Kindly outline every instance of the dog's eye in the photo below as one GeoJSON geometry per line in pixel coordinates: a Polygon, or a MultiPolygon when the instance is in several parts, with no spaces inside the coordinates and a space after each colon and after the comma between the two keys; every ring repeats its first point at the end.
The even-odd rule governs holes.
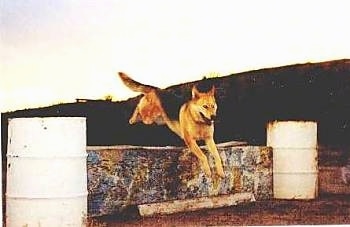
{"type": "Polygon", "coordinates": [[[203,105],[203,108],[208,109],[209,108],[208,105],[203,105]]]}

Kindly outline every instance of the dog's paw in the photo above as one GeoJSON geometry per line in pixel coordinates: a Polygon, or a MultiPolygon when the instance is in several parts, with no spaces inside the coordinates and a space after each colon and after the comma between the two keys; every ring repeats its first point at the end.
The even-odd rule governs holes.
{"type": "Polygon", "coordinates": [[[212,174],[210,170],[208,171],[203,171],[205,172],[205,176],[208,178],[211,178],[212,174]]]}
{"type": "Polygon", "coordinates": [[[203,164],[202,168],[206,176],[206,177],[210,178],[212,175],[210,168],[208,164],[203,164]]]}
{"type": "Polygon", "coordinates": [[[218,167],[217,173],[219,177],[224,178],[225,176],[224,172],[222,168],[223,167],[219,168],[218,167]]]}

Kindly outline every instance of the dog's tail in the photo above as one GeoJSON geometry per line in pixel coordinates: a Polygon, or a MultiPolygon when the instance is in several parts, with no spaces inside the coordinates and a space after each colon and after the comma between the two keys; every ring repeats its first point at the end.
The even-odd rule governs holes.
{"type": "Polygon", "coordinates": [[[153,86],[140,83],[130,78],[129,76],[122,72],[118,72],[119,76],[125,85],[131,89],[132,90],[136,92],[147,93],[153,90],[158,89],[158,88],[153,86]]]}

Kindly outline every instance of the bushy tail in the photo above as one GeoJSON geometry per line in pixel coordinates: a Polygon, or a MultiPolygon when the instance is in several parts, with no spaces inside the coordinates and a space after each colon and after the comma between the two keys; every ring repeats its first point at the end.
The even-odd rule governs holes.
{"type": "Polygon", "coordinates": [[[130,78],[129,76],[122,72],[118,72],[119,76],[125,85],[131,89],[132,90],[136,92],[147,93],[155,89],[159,89],[158,88],[153,86],[140,83],[130,78]]]}

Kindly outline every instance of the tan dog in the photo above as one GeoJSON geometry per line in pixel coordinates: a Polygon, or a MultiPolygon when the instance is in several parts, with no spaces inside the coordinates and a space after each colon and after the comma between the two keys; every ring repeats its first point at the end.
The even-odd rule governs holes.
{"type": "Polygon", "coordinates": [[[161,124],[165,124],[174,132],[183,139],[185,143],[196,156],[199,160],[204,171],[207,176],[211,176],[210,167],[206,156],[195,141],[204,140],[208,148],[209,152],[213,155],[217,172],[220,177],[224,177],[224,173],[220,156],[213,138],[214,134],[214,120],[216,116],[217,106],[215,99],[215,90],[214,86],[209,92],[199,92],[195,86],[192,89],[192,99],[180,105],[177,118],[170,116],[170,112],[165,109],[165,104],[162,100],[162,93],[164,90],[148,85],[142,84],[133,80],[125,74],[120,72],[119,75],[125,85],[134,91],[143,93],[144,95],[140,100],[136,108],[129,121],[130,125],[140,121],[146,124],[150,124],[154,123],[161,124]]]}

